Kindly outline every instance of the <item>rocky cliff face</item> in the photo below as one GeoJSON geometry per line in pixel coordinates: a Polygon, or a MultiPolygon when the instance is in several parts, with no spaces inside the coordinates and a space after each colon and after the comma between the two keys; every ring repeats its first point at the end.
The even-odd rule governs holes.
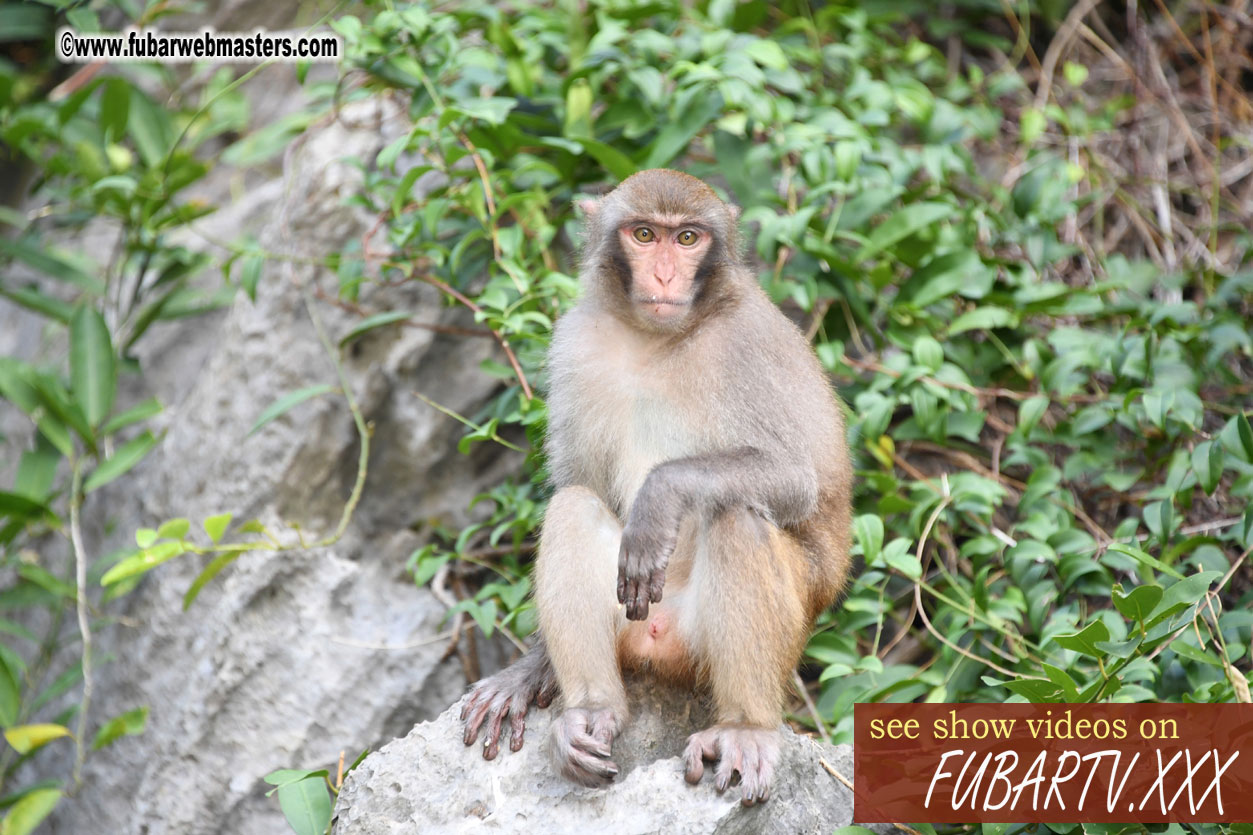
{"type": "MultiPolygon", "coordinates": [[[[343,359],[373,435],[369,475],[361,503],[343,540],[327,550],[246,555],[210,584],[190,611],[183,612],[180,598],[206,559],[182,557],[150,573],[139,590],[107,610],[122,616],[97,634],[98,651],[115,659],[98,670],[92,716],[103,719],[142,704],[151,708],[147,733],[120,741],[89,762],[81,794],[60,806],[50,824],[55,833],[175,833],[179,835],[281,833],[288,829],[260,777],[278,767],[329,767],[345,749],[350,761],[364,746],[376,747],[456,701],[466,684],[459,664],[439,661],[447,642],[444,607],[405,573],[405,560],[420,540],[413,529],[435,518],[456,523],[475,494],[503,481],[519,461],[486,446],[468,458],[455,451],[463,427],[415,398],[415,390],[462,413],[472,413],[488,399],[496,384],[477,367],[494,349],[491,340],[442,334],[421,328],[394,327],[367,334],[343,359]]],[[[143,397],[158,395],[166,405],[164,442],[136,471],[90,496],[88,550],[95,556],[125,544],[135,529],[181,515],[195,520],[227,510],[241,521],[257,517],[278,531],[290,520],[318,536],[333,529],[356,476],[358,438],[343,398],[329,396],[303,404],[250,437],[247,432],[262,410],[285,392],[337,379],[304,308],[300,287],[323,281],[333,297],[335,279],[302,263],[269,262],[254,303],[241,296],[227,313],[168,325],[143,344],[143,397]]],[[[360,171],[405,125],[403,115],[376,101],[348,107],[336,119],[317,126],[289,152],[281,178],[255,183],[242,200],[220,199],[221,210],[201,227],[215,240],[235,240],[246,230],[259,230],[262,247],[302,259],[338,250],[367,231],[374,218],[344,204],[358,189],[360,171]]],[[[374,310],[406,309],[425,322],[470,323],[428,287],[366,289],[361,302],[374,310]]],[[[321,303],[319,309],[333,340],[360,318],[321,303]]]]}
{"type": "Polygon", "coordinates": [[[636,681],[629,688],[633,720],[614,744],[614,759],[622,771],[608,789],[584,789],[562,778],[553,769],[544,750],[552,710],[531,709],[524,748],[515,754],[504,748],[494,762],[483,761],[478,747],[466,748],[461,741],[459,707],[454,707],[366,758],[348,777],[337,801],[334,835],[399,835],[411,833],[605,833],[609,835],[685,835],[730,834],[804,835],[829,832],[852,821],[852,794],[829,769],[852,780],[852,747],[825,745],[785,729],[781,758],[769,802],[745,809],[734,788],[719,796],[708,771],[702,783],[692,787],[683,780],[680,756],[688,734],[710,725],[709,711],[689,694],[636,681]]]}

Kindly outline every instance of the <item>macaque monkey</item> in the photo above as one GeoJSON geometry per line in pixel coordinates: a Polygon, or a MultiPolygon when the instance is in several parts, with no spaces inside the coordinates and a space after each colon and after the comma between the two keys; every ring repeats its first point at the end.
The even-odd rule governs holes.
{"type": "Polygon", "coordinates": [[[717,724],[688,738],[684,755],[686,780],[699,783],[707,761],[717,761],[714,784],[721,793],[738,778],[743,805],[766,801],[779,752],[778,733],[789,680],[815,618],[841,591],[849,563],[851,471],[840,406],[805,337],[768,299],[741,253],[737,208],[725,203],[702,181],[674,170],[647,170],[631,176],[603,199],[587,203],[580,300],[556,325],[548,358],[549,377],[547,451],[554,492],[544,520],[533,578],[541,642],[513,666],[479,683],[463,701],[464,741],[469,746],[486,727],[484,757],[495,758],[504,719],[511,721],[510,748],[520,750],[529,704],[562,700],[548,745],[562,774],[586,786],[606,785],[617,773],[611,748],[628,717],[622,670],[637,669],[712,692],[717,724]]]}

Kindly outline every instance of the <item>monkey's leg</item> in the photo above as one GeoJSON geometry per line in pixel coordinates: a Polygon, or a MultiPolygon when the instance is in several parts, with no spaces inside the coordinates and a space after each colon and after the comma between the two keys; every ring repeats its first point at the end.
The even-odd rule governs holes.
{"type": "Polygon", "coordinates": [[[806,556],[792,539],[751,511],[742,508],[724,511],[713,518],[695,558],[689,590],[694,597],[691,611],[685,614],[693,628],[693,650],[708,673],[716,707],[717,725],[690,737],[684,755],[687,782],[696,784],[702,778],[705,760],[717,760],[714,785],[721,793],[739,777],[742,803],[747,806],[768,800],[771,780],[779,754],[778,733],[787,679],[804,644],[807,628],[802,592],[806,556]]]}
{"type": "Polygon", "coordinates": [[[516,752],[522,747],[526,715],[532,702],[547,708],[557,690],[556,680],[542,637],[538,643],[518,661],[506,669],[478,682],[463,700],[461,718],[465,723],[463,741],[468,746],[474,744],[486,721],[483,753],[484,759],[493,760],[497,754],[503,720],[508,717],[511,725],[510,749],[516,752]]]}
{"type": "Polygon", "coordinates": [[[617,517],[592,491],[581,487],[564,487],[551,500],[544,520],[535,571],[535,596],[540,630],[544,637],[563,699],[563,713],[554,720],[550,744],[555,763],[566,777],[587,786],[605,785],[617,774],[617,766],[610,760],[612,741],[625,723],[628,708],[617,656],[617,635],[626,622],[616,603],[617,561],[622,529],[617,517]]]}

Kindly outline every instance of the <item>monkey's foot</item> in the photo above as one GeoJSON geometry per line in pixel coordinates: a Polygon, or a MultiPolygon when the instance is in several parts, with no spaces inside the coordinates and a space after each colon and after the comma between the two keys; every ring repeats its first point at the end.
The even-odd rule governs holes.
{"type": "Polygon", "coordinates": [[[620,729],[620,722],[611,709],[569,708],[553,722],[551,742],[553,757],[561,773],[570,780],[589,787],[602,787],[611,782],[618,772],[618,767],[610,758],[613,739],[620,729]]]}
{"type": "Polygon", "coordinates": [[[704,774],[704,760],[718,761],[715,773],[715,788],[721,793],[738,780],[742,805],[749,806],[769,800],[770,785],[779,754],[778,732],[774,729],[739,725],[721,724],[690,736],[684,753],[685,767],[685,778],[689,784],[697,784],[704,774]]]}
{"type": "Polygon", "coordinates": [[[528,654],[510,667],[476,684],[463,700],[461,718],[465,723],[463,739],[466,746],[474,744],[486,721],[483,756],[487,761],[496,758],[504,718],[508,717],[510,722],[510,750],[517,752],[522,747],[525,728],[525,720],[530,704],[534,703],[543,708],[548,706],[557,691],[557,684],[550,665],[542,658],[540,664],[528,654]]]}

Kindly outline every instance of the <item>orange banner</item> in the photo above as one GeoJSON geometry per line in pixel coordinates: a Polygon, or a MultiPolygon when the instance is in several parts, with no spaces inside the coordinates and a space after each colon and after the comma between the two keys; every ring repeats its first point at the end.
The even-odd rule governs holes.
{"type": "Polygon", "coordinates": [[[1195,822],[1225,823],[1253,821],[1253,704],[856,704],[855,709],[855,820],[862,823],[1195,822]]]}

